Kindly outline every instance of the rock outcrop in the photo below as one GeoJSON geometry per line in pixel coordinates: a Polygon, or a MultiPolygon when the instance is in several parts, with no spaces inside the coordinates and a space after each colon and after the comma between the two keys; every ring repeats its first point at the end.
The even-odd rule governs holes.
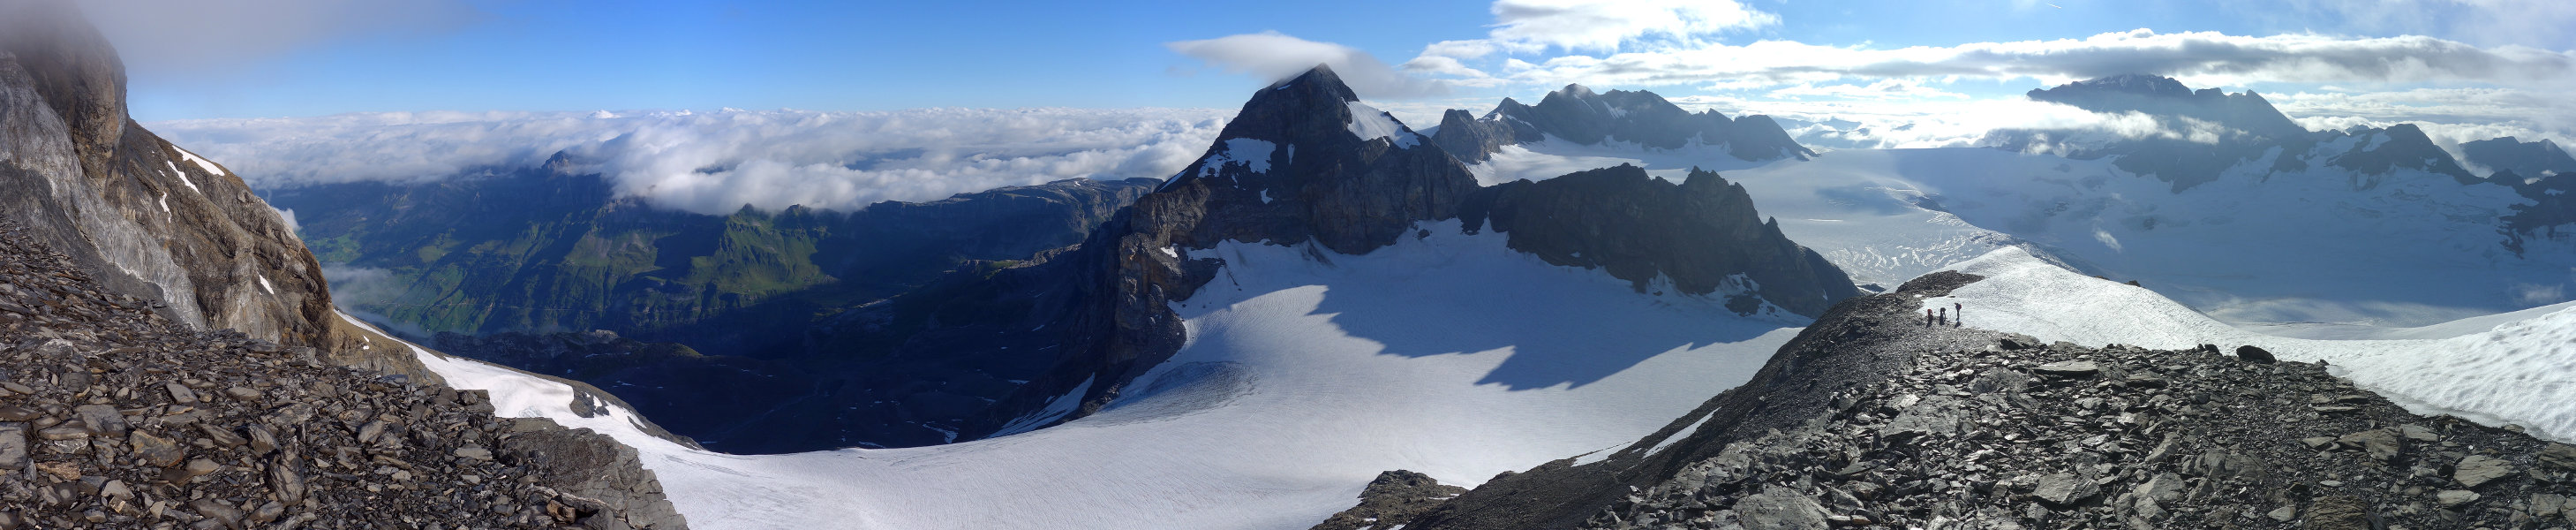
{"type": "Polygon", "coordinates": [[[487,394],[330,363],[312,348],[283,345],[230,330],[202,331],[154,311],[149,301],[105,288],[64,253],[52,252],[31,231],[0,219],[0,376],[0,529],[98,527],[286,528],[348,526],[426,528],[684,528],[687,524],[664,497],[654,475],[637,464],[633,450],[600,433],[562,428],[548,421],[499,419],[487,394]]]}
{"type": "Polygon", "coordinates": [[[1360,505],[1329,517],[1326,521],[1315,526],[1310,530],[1390,530],[1399,529],[1410,523],[1415,516],[1443,501],[1465,492],[1466,488],[1441,484],[1427,475],[1406,470],[1384,471],[1362,491],[1360,505]]]}
{"type": "Polygon", "coordinates": [[[2532,203],[2512,206],[2513,212],[2502,219],[2502,231],[2508,238],[2506,248],[2522,255],[2534,240],[2566,241],[2576,237],[2576,160],[2552,140],[2524,142],[2509,136],[2494,139],[2466,142],[2459,145],[2464,161],[2492,169],[2487,181],[2510,187],[2532,203]]]}
{"type": "Polygon", "coordinates": [[[215,163],[162,140],[126,116],[124,73],[114,50],[68,2],[45,0],[0,4],[0,218],[17,222],[33,237],[69,256],[105,288],[148,301],[172,321],[202,329],[230,329],[284,345],[317,348],[333,362],[422,377],[432,376],[404,351],[368,348],[367,332],[336,317],[320,267],[276,212],[258,200],[242,180],[215,163]]]}
{"type": "Polygon", "coordinates": [[[2539,528],[2567,526],[2576,485],[2576,447],[2539,441],[2512,428],[2484,427],[2458,418],[2417,416],[2310,363],[2251,363],[2212,344],[2184,352],[2039,343],[2025,336],[1921,325],[1918,301],[1980,279],[1945,271],[1915,279],[1896,292],[1848,300],[1793,340],[1753,379],[1602,461],[1578,466],[1567,459],[1496,479],[1417,517],[1405,528],[1749,528],[1816,529],[1848,527],[1967,528],[2539,528]]]}
{"type": "Polygon", "coordinates": [[[1465,162],[1482,163],[1502,146],[1543,141],[1551,137],[1582,145],[1600,145],[1606,142],[1626,142],[1653,149],[1676,149],[1692,145],[1721,146],[1733,157],[1753,161],[1793,158],[1803,160],[1817,154],[1794,141],[1779,124],[1766,115],[1751,115],[1733,119],[1715,111],[1689,112],[1651,92],[1615,90],[1598,94],[1582,85],[1570,85],[1545,95],[1537,105],[1527,105],[1507,97],[1481,119],[1469,120],[1462,109],[1447,112],[1433,142],[1465,162]]]}
{"type": "Polygon", "coordinates": [[[1693,169],[1681,184],[1650,177],[1641,167],[1625,165],[1584,171],[1535,182],[1523,180],[1490,187],[1468,206],[1468,229],[1489,218],[1492,230],[1509,235],[1509,246],[1557,265],[1602,268],[1612,276],[1631,281],[1640,292],[1660,288],[1649,285],[1657,280],[1670,281],[1670,288],[1686,294],[1728,296],[1730,308],[1747,315],[1759,312],[1766,303],[1800,316],[1818,316],[1834,302],[1860,294],[1848,277],[1822,256],[1789,240],[1774,222],[1763,221],[1746,191],[1715,173],[1693,169]]]}
{"type": "MultiPolygon", "coordinates": [[[[2526,179],[2534,179],[2562,173],[2576,173],[2576,159],[2551,139],[2525,142],[2511,136],[2490,139],[2464,142],[2459,145],[2462,161],[2484,167],[2499,175],[2509,173],[2526,179]]],[[[2520,184],[2518,180],[2506,184],[2520,184]]]]}

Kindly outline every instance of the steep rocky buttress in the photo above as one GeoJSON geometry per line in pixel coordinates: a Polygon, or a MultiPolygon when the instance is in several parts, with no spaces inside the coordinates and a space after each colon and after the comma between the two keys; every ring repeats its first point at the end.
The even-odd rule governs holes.
{"type": "Polygon", "coordinates": [[[173,321],[205,329],[230,329],[285,345],[318,348],[334,362],[423,377],[432,375],[400,349],[373,348],[369,332],[336,317],[320,267],[277,212],[253,196],[247,184],[223,167],[161,139],[127,117],[123,66],[110,45],[65,1],[25,1],[0,4],[0,217],[23,224],[35,238],[64,253],[110,290],[150,301],[173,321]]]}

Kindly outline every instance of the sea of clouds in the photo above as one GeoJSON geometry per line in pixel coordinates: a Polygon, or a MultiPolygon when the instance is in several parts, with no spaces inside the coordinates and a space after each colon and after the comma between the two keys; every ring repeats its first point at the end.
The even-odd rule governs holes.
{"type": "Polygon", "coordinates": [[[758,111],[540,112],[392,112],[293,118],[177,120],[145,124],[171,141],[220,162],[260,190],[360,181],[407,183],[501,175],[536,166],[563,152],[579,170],[607,175],[621,195],[641,197],[660,207],[711,214],[729,213],[747,204],[769,210],[794,205],[850,211],[878,201],[930,201],[958,193],[1075,178],[1115,179],[1168,177],[1205,152],[1231,113],[1214,109],[969,109],[937,108],[879,112],[758,111]]]}

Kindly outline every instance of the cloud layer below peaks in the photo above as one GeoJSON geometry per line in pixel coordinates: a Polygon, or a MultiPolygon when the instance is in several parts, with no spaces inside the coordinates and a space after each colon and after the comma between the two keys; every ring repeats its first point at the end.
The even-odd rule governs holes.
{"type": "Polygon", "coordinates": [[[606,175],[621,195],[640,197],[660,207],[704,213],[728,213],[747,204],[769,210],[795,205],[848,211],[884,200],[920,201],[1004,186],[1036,184],[1068,178],[1165,178],[1202,154],[1231,113],[1213,109],[939,109],[876,112],[761,111],[588,113],[459,112],[363,113],[304,118],[183,120],[146,124],[170,140],[221,162],[261,190],[358,181],[407,183],[496,176],[540,165],[558,152],[568,153],[581,170],[606,175]]]}

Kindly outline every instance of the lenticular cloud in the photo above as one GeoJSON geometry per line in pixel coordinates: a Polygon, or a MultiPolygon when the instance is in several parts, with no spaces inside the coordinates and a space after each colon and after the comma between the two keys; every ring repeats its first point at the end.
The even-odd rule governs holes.
{"type": "Polygon", "coordinates": [[[645,198],[658,206],[703,213],[727,213],[746,205],[772,210],[792,205],[848,210],[885,200],[922,201],[964,192],[1072,178],[1168,177],[1200,154],[1223,126],[1227,112],[1211,109],[923,109],[883,112],[742,111],[729,109],[718,112],[482,112],[366,113],[304,118],[184,120],[149,124],[158,133],[232,168],[257,189],[272,189],[357,181],[419,182],[496,175],[541,164],[560,151],[582,169],[609,176],[621,194],[645,198]]]}

